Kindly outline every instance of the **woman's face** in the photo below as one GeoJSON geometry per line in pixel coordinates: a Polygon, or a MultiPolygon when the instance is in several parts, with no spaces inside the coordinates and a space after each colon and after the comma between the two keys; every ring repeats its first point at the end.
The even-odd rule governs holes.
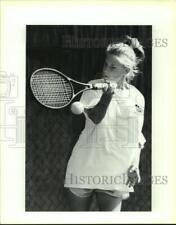
{"type": "Polygon", "coordinates": [[[122,65],[119,61],[117,56],[112,54],[107,54],[107,57],[106,57],[103,69],[103,76],[107,77],[110,80],[118,82],[119,81],[124,78],[124,77],[129,71],[129,69],[124,67],[124,65],[122,65]]]}

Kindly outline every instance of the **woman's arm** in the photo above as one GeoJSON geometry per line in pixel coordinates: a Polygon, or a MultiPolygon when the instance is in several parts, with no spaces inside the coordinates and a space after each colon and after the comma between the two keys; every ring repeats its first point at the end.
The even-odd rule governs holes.
{"type": "Polygon", "coordinates": [[[113,89],[109,86],[107,90],[105,91],[103,91],[103,93],[98,103],[92,108],[85,108],[85,113],[87,113],[88,117],[96,124],[100,123],[104,117],[106,113],[108,107],[111,101],[112,97],[112,96],[114,93],[113,89]]]}

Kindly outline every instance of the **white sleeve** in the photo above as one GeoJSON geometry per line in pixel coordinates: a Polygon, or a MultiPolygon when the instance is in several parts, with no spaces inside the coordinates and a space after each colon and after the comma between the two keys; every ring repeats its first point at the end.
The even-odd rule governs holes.
{"type": "Polygon", "coordinates": [[[146,141],[146,140],[142,132],[143,125],[144,121],[144,116],[145,104],[145,100],[143,96],[139,91],[138,94],[136,96],[136,105],[138,112],[138,139],[141,150],[143,148],[146,141]]]}
{"type": "Polygon", "coordinates": [[[137,90],[136,96],[135,99],[136,108],[138,112],[138,139],[139,147],[135,154],[133,159],[132,161],[132,165],[133,165],[137,168],[139,168],[140,159],[141,149],[145,148],[144,147],[144,143],[145,145],[146,140],[142,132],[143,125],[144,121],[144,116],[145,104],[145,100],[143,95],[137,90]]]}
{"type": "Polygon", "coordinates": [[[137,94],[135,101],[136,105],[136,108],[138,112],[138,124],[139,132],[143,131],[142,130],[143,125],[144,121],[144,117],[145,101],[143,95],[139,92],[141,94],[137,94]]]}

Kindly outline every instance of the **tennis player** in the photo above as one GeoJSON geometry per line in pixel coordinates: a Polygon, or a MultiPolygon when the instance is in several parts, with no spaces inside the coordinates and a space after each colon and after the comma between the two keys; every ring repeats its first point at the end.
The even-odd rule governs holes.
{"type": "Polygon", "coordinates": [[[84,113],[86,120],[85,127],[73,149],[72,153],[67,166],[65,181],[64,185],[67,189],[69,203],[71,211],[88,211],[91,203],[92,195],[96,194],[97,201],[100,211],[121,211],[122,200],[129,198],[130,192],[134,192],[134,185],[140,181],[139,163],[141,150],[146,142],[142,132],[144,117],[144,98],[140,91],[129,83],[138,72],[138,64],[142,62],[144,58],[144,52],[143,48],[137,39],[127,36],[122,42],[111,44],[107,47],[102,79],[90,81],[93,84],[102,82],[107,83],[107,87],[102,90],[90,90],[83,92],[80,102],[84,107],[84,113]]]}

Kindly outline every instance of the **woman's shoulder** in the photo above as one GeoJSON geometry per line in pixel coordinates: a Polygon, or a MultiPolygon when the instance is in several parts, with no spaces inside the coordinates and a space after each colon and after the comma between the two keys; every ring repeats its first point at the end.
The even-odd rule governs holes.
{"type": "Polygon", "coordinates": [[[134,85],[130,84],[129,87],[132,94],[134,94],[134,95],[139,97],[144,98],[143,94],[138,90],[140,89],[137,89],[134,85]]]}
{"type": "Polygon", "coordinates": [[[136,102],[137,103],[140,105],[144,106],[145,104],[145,100],[143,95],[135,86],[130,84],[129,88],[130,86],[130,94],[132,95],[136,102]]]}

